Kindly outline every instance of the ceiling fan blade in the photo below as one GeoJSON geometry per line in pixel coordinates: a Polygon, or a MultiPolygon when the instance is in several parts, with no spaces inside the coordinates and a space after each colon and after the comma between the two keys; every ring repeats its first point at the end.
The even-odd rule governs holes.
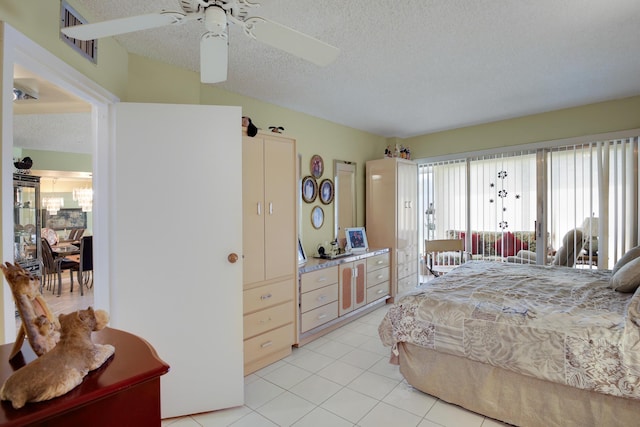
{"type": "Polygon", "coordinates": [[[339,49],[326,43],[281,24],[263,18],[253,17],[245,20],[247,31],[259,41],[292,54],[320,66],[325,66],[335,61],[340,51],[339,49]]]}
{"type": "Polygon", "coordinates": [[[227,77],[228,59],[228,40],[227,33],[217,34],[211,32],[207,32],[201,37],[200,46],[200,71],[202,83],[216,83],[226,81],[227,77]]]}
{"type": "Polygon", "coordinates": [[[85,24],[68,27],[61,29],[62,33],[72,38],[79,40],[90,40],[158,27],[177,23],[181,21],[185,18],[185,14],[178,12],[160,12],[117,19],[95,23],[85,24]]]}

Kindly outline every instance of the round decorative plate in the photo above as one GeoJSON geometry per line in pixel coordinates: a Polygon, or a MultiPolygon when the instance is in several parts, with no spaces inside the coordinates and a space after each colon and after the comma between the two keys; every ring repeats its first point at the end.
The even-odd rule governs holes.
{"type": "Polygon", "coordinates": [[[322,157],[318,155],[313,155],[310,162],[310,167],[311,175],[317,179],[321,177],[323,173],[324,169],[324,163],[322,157]]]}
{"type": "Polygon", "coordinates": [[[314,228],[317,229],[321,228],[324,222],[324,213],[323,209],[319,206],[317,206],[312,209],[311,216],[311,221],[314,228]]]}
{"type": "Polygon", "coordinates": [[[314,177],[310,176],[307,176],[302,179],[302,196],[303,200],[307,203],[312,203],[316,199],[318,192],[318,188],[317,183],[314,177]]]}
{"type": "Polygon", "coordinates": [[[329,204],[333,201],[334,197],[334,185],[331,179],[325,179],[320,182],[319,188],[319,193],[320,199],[323,204],[329,204]]]}

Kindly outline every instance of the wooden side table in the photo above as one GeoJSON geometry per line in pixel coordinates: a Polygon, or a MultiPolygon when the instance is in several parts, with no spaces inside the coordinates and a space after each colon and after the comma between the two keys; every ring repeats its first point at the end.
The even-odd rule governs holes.
{"type": "MultiPolygon", "coordinates": [[[[93,342],[113,345],[116,353],[98,369],[89,373],[81,384],[66,394],[48,401],[36,403],[28,403],[21,409],[15,410],[9,401],[0,401],[0,426],[70,426],[74,425],[99,426],[133,425],[138,426],[161,426],[160,397],[160,376],[169,371],[169,366],[159,358],[152,346],[146,340],[129,333],[108,327],[93,333],[93,342]]],[[[0,384],[4,382],[13,372],[36,358],[29,344],[25,341],[20,354],[10,364],[8,360],[13,344],[0,345],[0,384]]]]}

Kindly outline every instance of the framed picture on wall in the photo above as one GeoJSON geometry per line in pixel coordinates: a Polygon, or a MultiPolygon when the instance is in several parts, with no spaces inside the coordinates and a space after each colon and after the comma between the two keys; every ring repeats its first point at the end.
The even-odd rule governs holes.
{"type": "Polygon", "coordinates": [[[321,228],[324,222],[324,213],[323,209],[319,206],[315,206],[312,210],[311,215],[311,221],[314,228],[317,229],[321,228]]]}
{"type": "Polygon", "coordinates": [[[323,160],[321,156],[316,154],[317,155],[313,155],[310,161],[310,169],[312,176],[316,178],[317,179],[321,177],[324,171],[324,164],[323,160]]]}
{"type": "Polygon", "coordinates": [[[303,200],[307,203],[312,203],[316,199],[318,191],[317,182],[313,176],[307,176],[302,179],[302,196],[303,200]]]}
{"type": "Polygon", "coordinates": [[[368,250],[368,243],[364,227],[355,227],[351,228],[345,228],[346,248],[347,252],[364,252],[368,250]]]}
{"type": "Polygon", "coordinates": [[[325,179],[320,182],[319,188],[319,195],[320,199],[323,204],[329,204],[333,201],[334,197],[334,185],[331,179],[325,179]]]}
{"type": "Polygon", "coordinates": [[[42,209],[42,220],[43,228],[50,228],[55,230],[72,229],[80,228],[85,229],[87,228],[87,213],[83,212],[81,208],[72,208],[70,209],[61,209],[54,215],[50,215],[46,209],[42,209]]]}

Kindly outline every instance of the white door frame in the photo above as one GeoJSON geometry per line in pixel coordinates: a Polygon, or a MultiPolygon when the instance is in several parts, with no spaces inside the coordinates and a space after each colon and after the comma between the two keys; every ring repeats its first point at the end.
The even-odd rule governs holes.
{"type": "MultiPolygon", "coordinates": [[[[109,205],[111,199],[111,176],[110,151],[111,125],[109,117],[109,106],[119,101],[117,97],[6,23],[4,23],[4,53],[2,75],[4,91],[2,98],[2,181],[2,233],[4,237],[13,235],[13,108],[12,92],[5,89],[13,86],[13,74],[14,64],[19,64],[92,105],[93,188],[94,192],[93,211],[94,257],[100,260],[94,271],[94,306],[110,311],[110,293],[109,289],[110,277],[110,251],[109,247],[110,225],[109,205]]],[[[13,298],[7,286],[3,286],[4,320],[3,342],[12,342],[15,338],[16,330],[13,298]]],[[[4,238],[2,244],[4,258],[13,253],[12,239],[4,238]]]]}

